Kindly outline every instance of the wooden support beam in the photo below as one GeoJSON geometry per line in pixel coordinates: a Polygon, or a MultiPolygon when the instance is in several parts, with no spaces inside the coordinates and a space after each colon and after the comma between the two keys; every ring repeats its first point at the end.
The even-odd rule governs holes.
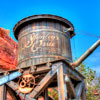
{"type": "Polygon", "coordinates": [[[86,100],[86,91],[85,82],[84,84],[81,95],[81,100],[86,100]]]}
{"type": "Polygon", "coordinates": [[[63,66],[62,64],[58,70],[57,68],[57,74],[58,84],[58,88],[59,100],[68,100],[67,91],[66,82],[64,80],[63,67],[63,66]]]}
{"type": "Polygon", "coordinates": [[[6,85],[2,85],[1,87],[0,85],[0,100],[6,100],[7,93],[6,89],[6,85]]]}
{"type": "MultiPolygon", "coordinates": [[[[22,70],[24,70],[24,73],[25,71],[29,71],[31,67],[32,68],[33,67],[33,70],[30,71],[34,72],[34,74],[45,73],[45,72],[48,72],[51,68],[48,66],[47,65],[40,65],[40,66],[36,67],[36,71],[34,72],[34,66],[32,66],[30,67],[29,65],[28,67],[21,68],[22,70]]],[[[3,71],[3,72],[0,72],[0,77],[4,76],[5,73],[9,72],[10,74],[19,70],[20,69],[10,70],[10,71],[3,71]]]]}
{"type": "Polygon", "coordinates": [[[76,93],[73,85],[68,75],[66,73],[65,76],[65,81],[67,85],[68,95],[69,93],[70,98],[74,98],[75,99],[76,97],[76,93]]]}
{"type": "Polygon", "coordinates": [[[84,84],[83,80],[82,82],[78,83],[76,87],[75,86],[76,95],[76,99],[74,100],[79,100],[81,96],[82,91],[84,84]]]}
{"type": "Polygon", "coordinates": [[[67,69],[69,76],[73,79],[79,81],[81,81],[85,78],[83,77],[79,74],[79,72],[74,69],[74,71],[72,68],[68,67],[67,69]]]}
{"type": "Polygon", "coordinates": [[[48,92],[48,88],[46,88],[44,92],[45,94],[44,98],[45,96],[45,100],[49,100],[48,92]]]}
{"type": "MultiPolygon", "coordinates": [[[[18,87],[18,85],[14,82],[12,81],[6,84],[12,89],[23,98],[24,98],[24,94],[18,92],[20,91],[16,90],[18,87]]],[[[26,100],[37,100],[32,98],[28,95],[26,95],[26,100]]]]}
{"type": "MultiPolygon", "coordinates": [[[[43,73],[50,71],[51,68],[46,65],[41,65],[43,66],[37,67],[37,69],[34,73],[34,74],[38,74],[43,73]]],[[[33,67],[34,67],[34,66],[33,65],[33,67]]]]}
{"type": "Polygon", "coordinates": [[[9,93],[13,100],[21,100],[19,96],[18,96],[14,90],[12,90],[9,86],[5,86],[7,87],[7,92],[9,93]]]}
{"type": "Polygon", "coordinates": [[[42,79],[38,85],[39,86],[36,86],[32,92],[31,94],[30,92],[30,96],[34,98],[38,98],[38,97],[44,90],[44,88],[45,90],[52,81],[55,77],[54,78],[55,74],[56,76],[57,70],[61,65],[61,63],[57,63],[57,64],[52,65],[52,69],[48,72],[46,76],[42,79]]]}

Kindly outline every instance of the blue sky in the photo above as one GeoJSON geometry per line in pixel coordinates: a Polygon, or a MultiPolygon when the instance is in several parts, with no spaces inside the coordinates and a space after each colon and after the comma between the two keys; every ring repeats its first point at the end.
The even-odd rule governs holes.
{"type": "MultiPolygon", "coordinates": [[[[16,23],[25,17],[37,14],[52,14],[56,15],[61,16],[71,21],[75,28],[76,36],[73,37],[71,41],[72,43],[72,48],[73,56],[75,56],[80,57],[92,44],[96,42],[99,38],[95,37],[91,37],[86,35],[81,35],[84,33],[83,32],[79,32],[82,33],[82,34],[78,34],[79,31],[77,30],[81,30],[95,35],[100,36],[100,0],[0,0],[0,27],[3,27],[10,30],[10,36],[15,40],[13,33],[13,28],[16,23]]],[[[99,72],[100,74],[100,47],[98,47],[94,53],[85,60],[86,62],[91,68],[96,70],[98,74],[99,72]]]]}

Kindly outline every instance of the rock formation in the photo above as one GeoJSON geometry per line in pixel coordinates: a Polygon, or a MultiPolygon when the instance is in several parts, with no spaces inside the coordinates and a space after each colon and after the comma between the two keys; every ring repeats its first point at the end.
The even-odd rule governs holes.
{"type": "Polygon", "coordinates": [[[4,28],[0,28],[0,71],[5,70],[11,70],[16,68],[17,64],[17,44],[9,35],[9,30],[5,30],[4,28]]]}

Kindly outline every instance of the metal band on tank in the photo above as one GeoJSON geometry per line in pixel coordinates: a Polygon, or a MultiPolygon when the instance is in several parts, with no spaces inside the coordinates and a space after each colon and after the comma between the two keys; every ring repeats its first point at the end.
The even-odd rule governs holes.
{"type": "Polygon", "coordinates": [[[48,32],[56,32],[60,34],[61,33],[63,35],[67,36],[66,32],[62,32],[57,30],[43,29],[38,29],[40,30],[36,30],[28,32],[23,32],[24,34],[18,37],[18,41],[19,40],[26,35],[37,32],[45,32],[43,31],[48,32]]]}
{"type": "Polygon", "coordinates": [[[18,63],[19,66],[20,63],[33,58],[42,58],[53,57],[59,59],[57,58],[64,59],[65,59],[71,62],[72,62],[72,61],[63,56],[50,55],[45,55],[41,56],[37,56],[26,58],[22,60],[21,59],[18,63]]]}

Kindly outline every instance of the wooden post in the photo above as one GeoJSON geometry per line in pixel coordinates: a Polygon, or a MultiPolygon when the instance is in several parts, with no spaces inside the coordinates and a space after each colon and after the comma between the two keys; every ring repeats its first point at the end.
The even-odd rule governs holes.
{"type": "Polygon", "coordinates": [[[44,92],[45,94],[45,100],[49,100],[48,93],[48,88],[46,88],[44,92]]]}
{"type": "Polygon", "coordinates": [[[68,100],[67,93],[67,89],[66,84],[64,80],[63,70],[63,66],[61,65],[59,69],[57,69],[57,74],[58,84],[58,88],[59,100],[68,100]]]}
{"type": "Polygon", "coordinates": [[[76,93],[76,100],[79,100],[80,99],[83,88],[84,82],[83,84],[83,80],[82,82],[78,83],[75,89],[76,93]]]}
{"type": "MultiPolygon", "coordinates": [[[[86,90],[84,85],[81,95],[81,100],[86,100],[86,90]]],[[[85,86],[85,83],[84,84],[85,86]]]]}
{"type": "Polygon", "coordinates": [[[7,91],[6,90],[6,85],[2,85],[1,87],[0,85],[0,100],[6,100],[7,91]]]}
{"type": "Polygon", "coordinates": [[[74,98],[75,100],[76,96],[76,93],[73,85],[68,75],[66,73],[65,75],[65,80],[67,87],[68,93],[70,98],[74,98]]]}

